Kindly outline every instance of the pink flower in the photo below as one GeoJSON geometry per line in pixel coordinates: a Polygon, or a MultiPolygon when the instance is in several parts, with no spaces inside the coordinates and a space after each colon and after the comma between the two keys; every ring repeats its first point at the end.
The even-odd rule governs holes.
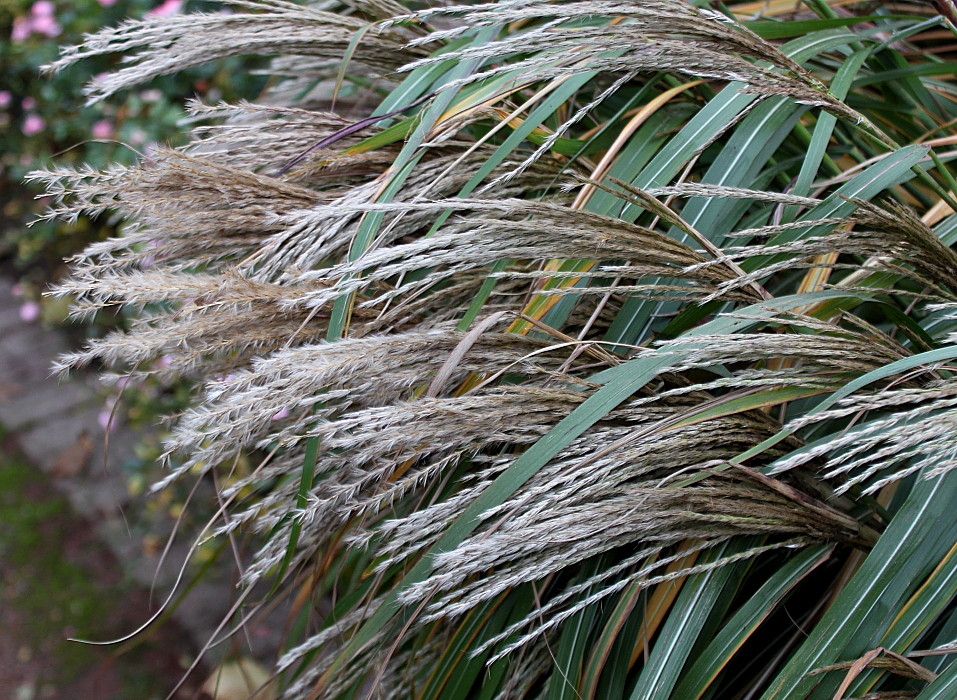
{"type": "Polygon", "coordinates": [[[117,427],[115,418],[111,406],[105,406],[98,414],[97,418],[99,424],[104,431],[111,432],[117,427]]]}
{"type": "Polygon", "coordinates": [[[144,143],[148,136],[146,132],[141,129],[136,129],[131,132],[129,139],[133,145],[138,145],[144,143]]]}
{"type": "MultiPolygon", "coordinates": [[[[141,269],[146,269],[151,267],[157,262],[157,255],[150,253],[140,259],[139,265],[141,269]]],[[[147,248],[156,248],[161,245],[161,241],[158,239],[152,239],[147,244],[147,248]]]]}
{"type": "Polygon", "coordinates": [[[28,114],[24,121],[22,128],[23,134],[29,136],[39,133],[45,128],[45,122],[39,115],[32,113],[33,114],[28,114]]]}
{"type": "Polygon", "coordinates": [[[11,104],[12,100],[12,96],[10,92],[6,90],[0,90],[0,108],[5,108],[11,104]]]}
{"type": "Polygon", "coordinates": [[[16,17],[14,20],[13,27],[11,33],[11,41],[16,42],[21,42],[27,39],[33,31],[32,19],[28,17],[16,17]]]}
{"type": "Polygon", "coordinates": [[[271,416],[271,420],[281,420],[289,416],[290,412],[288,407],[284,407],[271,416]]]}
{"type": "Polygon", "coordinates": [[[99,4],[104,7],[107,7],[111,6],[115,4],[117,0],[98,0],[99,4]]]}
{"type": "Polygon", "coordinates": [[[100,120],[94,123],[91,129],[92,136],[96,139],[109,139],[113,137],[114,133],[113,125],[110,121],[103,119],[105,120],[100,120]]]}
{"type": "Polygon", "coordinates": [[[33,30],[49,37],[53,37],[57,36],[61,33],[62,29],[54,17],[46,15],[33,18],[33,30]]]}
{"type": "Polygon", "coordinates": [[[26,323],[32,323],[39,319],[41,312],[41,307],[36,301],[27,301],[20,306],[19,315],[21,320],[26,323]]]}
{"type": "Polygon", "coordinates": [[[49,0],[37,0],[33,5],[31,9],[31,14],[35,17],[53,17],[55,10],[54,3],[49,0]]]}
{"type": "Polygon", "coordinates": [[[36,106],[36,102],[35,98],[31,97],[27,97],[22,100],[21,105],[24,110],[28,111],[33,110],[36,106]]]}
{"type": "Polygon", "coordinates": [[[126,388],[130,386],[135,386],[135,381],[132,377],[126,376],[122,376],[117,379],[114,383],[115,388],[119,390],[120,392],[125,391],[126,388]]]}
{"type": "Polygon", "coordinates": [[[165,0],[164,2],[146,13],[147,16],[160,17],[168,17],[179,13],[182,5],[182,0],[165,0]]]}

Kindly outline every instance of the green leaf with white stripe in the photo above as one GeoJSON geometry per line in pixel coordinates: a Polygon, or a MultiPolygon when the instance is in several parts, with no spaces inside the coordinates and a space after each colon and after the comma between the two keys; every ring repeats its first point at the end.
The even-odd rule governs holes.
{"type": "Polygon", "coordinates": [[[833,694],[841,680],[839,674],[809,675],[813,670],[832,664],[856,659],[877,646],[893,621],[892,616],[953,546],[952,534],[957,526],[957,508],[953,508],[953,494],[957,484],[957,473],[950,473],[934,480],[919,480],[857,572],[762,696],[766,700],[800,697],[825,698],[833,694]]]}
{"type": "Polygon", "coordinates": [[[674,697],[695,700],[703,696],[740,647],[781,603],[799,582],[830,557],[833,548],[824,544],[805,550],[775,571],[759,589],[749,596],[745,603],[729,618],[720,631],[702,652],[695,657],[691,666],[683,676],[674,693],[674,697]]]}
{"type": "MultiPolygon", "coordinates": [[[[733,578],[735,567],[743,564],[737,563],[722,566],[689,576],[683,587],[651,649],[651,653],[639,676],[630,696],[632,700],[673,697],[672,693],[693,648],[698,641],[698,636],[719,599],[726,584],[733,578]]],[[[714,563],[725,557],[740,553],[745,547],[745,541],[739,537],[707,551],[699,560],[699,564],[714,563]]]]}

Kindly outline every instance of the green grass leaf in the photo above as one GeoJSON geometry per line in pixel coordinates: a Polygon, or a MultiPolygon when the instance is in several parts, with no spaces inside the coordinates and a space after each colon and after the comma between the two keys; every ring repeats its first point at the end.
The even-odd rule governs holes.
{"type": "Polygon", "coordinates": [[[953,508],[952,497],[957,484],[957,473],[927,481],[918,481],[908,497],[860,568],[784,667],[773,679],[762,700],[793,697],[797,695],[824,698],[833,693],[841,679],[834,673],[825,677],[808,675],[815,669],[834,663],[856,659],[866,651],[875,647],[893,622],[887,613],[899,607],[953,545],[951,532],[957,525],[957,509],[953,508]]]}
{"type": "MultiPolygon", "coordinates": [[[[644,666],[630,695],[631,700],[641,700],[654,697],[671,697],[700,633],[725,587],[735,575],[735,568],[741,563],[726,565],[689,576],[669,613],[667,620],[657,637],[648,660],[644,666]]],[[[707,551],[699,560],[699,564],[709,564],[744,551],[746,543],[738,538],[707,551]]]]}
{"type": "Polygon", "coordinates": [[[692,663],[675,689],[673,696],[693,700],[701,698],[741,646],[782,602],[798,583],[831,556],[833,548],[826,545],[820,545],[805,550],[776,570],[760,588],[749,596],[747,600],[727,621],[703,651],[695,656],[692,663]]]}

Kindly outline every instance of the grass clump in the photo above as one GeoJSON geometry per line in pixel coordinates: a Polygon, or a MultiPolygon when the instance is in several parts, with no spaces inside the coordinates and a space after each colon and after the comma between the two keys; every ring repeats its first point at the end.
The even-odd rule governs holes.
{"type": "Polygon", "coordinates": [[[698,6],[679,0],[544,3],[531,0],[435,7],[363,0],[317,5],[263,0],[235,3],[232,12],[126,23],[65,52],[52,69],[115,51],[127,54],[123,69],[89,86],[94,101],[169,71],[253,51],[272,56],[268,86],[258,103],[192,104],[193,142],[132,165],[35,173],[56,200],[51,217],[120,213],[128,222],[121,236],[87,248],[58,292],[74,296],[78,316],[117,304],[139,312],[141,321],[62,360],[62,369],[98,362],[133,376],[186,377],[202,386],[166,442],[171,472],[158,488],[180,479],[215,478],[224,505],[215,534],[254,533],[259,548],[242,573],[247,603],[257,582],[292,600],[288,648],[275,667],[286,697],[553,698],[852,697],[946,697],[957,671],[942,647],[953,638],[955,393],[951,372],[957,296],[951,126],[957,119],[947,19],[925,9],[838,4],[698,6]],[[235,460],[255,449],[263,457],[254,468],[234,473],[235,460]]]}

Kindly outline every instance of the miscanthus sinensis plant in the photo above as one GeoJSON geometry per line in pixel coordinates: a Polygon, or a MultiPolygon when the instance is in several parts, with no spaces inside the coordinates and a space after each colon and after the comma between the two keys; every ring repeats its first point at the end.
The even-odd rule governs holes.
{"type": "Polygon", "coordinates": [[[957,665],[947,653],[957,636],[957,380],[957,273],[954,156],[957,86],[945,56],[953,40],[949,0],[935,6],[780,2],[725,5],[666,0],[427,4],[389,0],[236,0],[224,12],[148,19],[97,32],[50,68],[113,52],[125,53],[124,67],[87,87],[94,102],[165,73],[238,54],[270,55],[268,88],[255,104],[192,104],[191,145],[153,152],[136,165],[35,173],[56,199],[50,216],[120,215],[123,235],[87,248],[59,288],[80,316],[118,305],[137,313],[128,330],[99,339],[62,362],[63,370],[93,362],[126,374],[189,378],[201,387],[168,441],[168,483],[218,474],[223,508],[211,534],[242,533],[260,545],[244,573],[238,604],[246,617],[275,596],[290,596],[293,620],[276,673],[287,698],[957,698],[957,665]],[[258,455],[255,469],[235,470],[242,454],[258,455]]]}

